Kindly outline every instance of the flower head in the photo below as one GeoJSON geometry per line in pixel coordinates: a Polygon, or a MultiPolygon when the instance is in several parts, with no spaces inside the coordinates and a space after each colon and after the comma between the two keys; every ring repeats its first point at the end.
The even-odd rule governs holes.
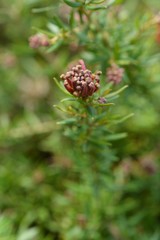
{"type": "Polygon", "coordinates": [[[32,36],[29,38],[29,44],[31,48],[37,48],[41,46],[49,46],[50,44],[47,36],[45,35],[41,35],[37,34],[32,36]]]}
{"type": "Polygon", "coordinates": [[[98,100],[99,104],[103,104],[107,103],[107,99],[106,99],[103,97],[99,97],[98,100]]]}
{"type": "Polygon", "coordinates": [[[64,85],[68,92],[69,92],[75,96],[78,97],[86,98],[89,96],[91,96],[99,89],[100,85],[100,80],[99,75],[103,74],[101,73],[103,72],[99,71],[94,74],[89,70],[87,69],[86,68],[83,60],[79,60],[79,64],[74,67],[72,67],[71,71],[67,72],[66,74],[62,74],[60,77],[64,80],[64,85]]]}
{"type": "Polygon", "coordinates": [[[112,64],[111,67],[107,68],[107,81],[109,82],[113,81],[111,82],[114,82],[114,85],[116,85],[120,83],[121,83],[123,75],[124,70],[125,69],[121,68],[115,64],[112,64]]]}

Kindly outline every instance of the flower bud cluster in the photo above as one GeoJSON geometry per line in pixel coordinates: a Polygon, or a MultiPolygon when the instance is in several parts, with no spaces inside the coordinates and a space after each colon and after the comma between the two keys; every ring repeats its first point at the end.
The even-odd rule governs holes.
{"type": "Polygon", "coordinates": [[[107,81],[110,82],[114,82],[114,85],[116,85],[120,83],[121,83],[123,75],[124,69],[119,67],[115,64],[112,64],[111,67],[107,68],[107,81]]]}
{"type": "Polygon", "coordinates": [[[35,49],[41,46],[45,46],[45,47],[50,45],[48,37],[45,35],[39,35],[38,34],[31,36],[29,39],[29,44],[31,48],[35,48],[35,49]]]}
{"type": "Polygon", "coordinates": [[[78,97],[86,98],[89,96],[91,96],[99,89],[100,85],[100,80],[99,76],[103,73],[100,71],[99,71],[94,74],[89,70],[87,69],[86,68],[84,63],[83,60],[80,60],[78,65],[77,65],[74,67],[72,67],[71,71],[67,72],[66,74],[62,74],[60,77],[64,80],[64,85],[68,92],[69,92],[75,96],[78,97]]]}
{"type": "Polygon", "coordinates": [[[103,104],[107,103],[107,100],[103,97],[99,97],[98,100],[99,104],[103,104]]]}

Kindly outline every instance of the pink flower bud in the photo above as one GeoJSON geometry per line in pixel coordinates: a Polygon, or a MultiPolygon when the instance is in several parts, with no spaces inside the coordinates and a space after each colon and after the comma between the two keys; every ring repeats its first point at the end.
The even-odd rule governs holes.
{"type": "Polygon", "coordinates": [[[103,104],[107,103],[107,100],[103,97],[99,97],[98,100],[99,104],[103,104]]]}
{"type": "Polygon", "coordinates": [[[111,67],[107,68],[107,81],[109,82],[113,81],[111,82],[114,82],[114,85],[120,84],[122,80],[123,76],[124,69],[122,68],[121,68],[115,64],[112,64],[111,67]]]}
{"type": "Polygon", "coordinates": [[[32,36],[29,38],[29,43],[30,47],[35,49],[41,46],[45,46],[45,47],[50,45],[48,37],[45,35],[41,35],[37,34],[32,36]]]}

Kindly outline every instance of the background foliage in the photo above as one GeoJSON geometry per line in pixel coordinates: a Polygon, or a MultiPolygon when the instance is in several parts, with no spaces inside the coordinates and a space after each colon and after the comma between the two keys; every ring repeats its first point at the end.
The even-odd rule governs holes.
{"type": "MultiPolygon", "coordinates": [[[[1,0],[0,17],[1,38],[0,55],[0,159],[1,163],[0,170],[0,239],[9,240],[42,240],[71,240],[75,239],[110,240],[136,240],[140,235],[142,240],[160,240],[159,224],[160,214],[160,196],[159,192],[160,186],[159,158],[160,154],[159,113],[160,97],[159,74],[160,46],[156,39],[158,27],[154,20],[160,6],[158,0],[132,1],[117,1],[109,8],[96,11],[102,4],[90,5],[85,9],[86,15],[82,14],[78,15],[77,6],[70,7],[62,1],[20,0],[1,0]],[[53,108],[53,104],[58,104],[64,95],[57,87],[53,80],[53,76],[59,77],[71,63],[76,62],[79,58],[83,58],[91,70],[103,70],[102,87],[106,84],[106,69],[114,61],[126,70],[121,87],[127,84],[130,86],[115,100],[115,105],[112,109],[114,114],[124,116],[133,112],[135,116],[113,127],[115,133],[125,132],[129,135],[125,138],[113,141],[108,149],[106,160],[101,162],[88,158],[77,145],[77,142],[67,138],[60,126],[55,123],[65,118],[64,114],[53,108]],[[29,47],[28,40],[29,36],[44,31],[52,41],[51,47],[34,50],[29,47]]],[[[77,3],[82,1],[71,1],[77,3]]]]}

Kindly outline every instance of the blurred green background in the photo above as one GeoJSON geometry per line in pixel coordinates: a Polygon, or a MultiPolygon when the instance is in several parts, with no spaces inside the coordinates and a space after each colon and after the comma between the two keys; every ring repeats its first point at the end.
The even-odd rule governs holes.
{"type": "MultiPolygon", "coordinates": [[[[93,197],[93,193],[90,187],[90,172],[83,156],[76,151],[76,142],[71,147],[56,123],[63,115],[52,108],[53,104],[58,103],[62,96],[52,79],[62,74],[70,63],[82,57],[92,65],[94,61],[91,54],[82,44],[77,49],[73,44],[61,46],[56,52],[48,53],[43,49],[34,50],[29,47],[28,38],[36,32],[32,27],[43,28],[49,27],[48,21],[52,21],[53,16],[57,14],[65,21],[64,13],[68,16],[70,9],[63,4],[57,9],[53,9],[60,1],[48,0],[0,0],[0,7],[0,240],[77,240],[81,239],[104,240],[160,240],[160,173],[159,169],[160,151],[160,97],[159,75],[160,53],[160,46],[155,42],[156,34],[146,43],[148,47],[143,49],[143,40],[138,43],[139,48],[134,50],[133,58],[138,59],[142,62],[147,56],[154,55],[149,62],[145,63],[140,71],[131,67],[126,68],[126,76],[124,81],[131,86],[124,94],[115,111],[122,113],[134,112],[136,116],[116,128],[128,132],[128,138],[113,143],[113,151],[117,157],[117,160],[112,168],[112,174],[108,174],[106,178],[106,186],[101,193],[101,204],[97,197],[93,197]],[[51,6],[49,11],[37,11],[36,8],[51,6]],[[131,82],[127,81],[131,75],[131,82]]],[[[125,0],[123,4],[123,14],[127,16],[131,25],[135,18],[140,19],[146,14],[151,15],[157,14],[160,5],[159,0],[125,0]]]]}

